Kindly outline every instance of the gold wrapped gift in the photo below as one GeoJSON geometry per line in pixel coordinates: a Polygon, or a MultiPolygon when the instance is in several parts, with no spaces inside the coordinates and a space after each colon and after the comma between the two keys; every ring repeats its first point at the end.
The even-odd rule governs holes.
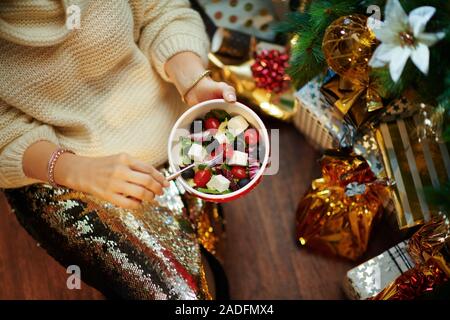
{"type": "Polygon", "coordinates": [[[437,188],[450,179],[450,165],[449,146],[430,139],[419,141],[416,130],[418,122],[415,116],[390,122],[381,123],[376,132],[376,137],[383,159],[384,164],[389,178],[395,181],[395,186],[392,190],[392,196],[394,203],[398,224],[401,229],[408,228],[427,222],[440,211],[439,206],[429,203],[426,198],[425,191],[426,186],[437,188]]]}
{"type": "Polygon", "coordinates": [[[379,113],[378,111],[383,108],[383,106],[380,95],[378,94],[376,86],[368,81],[365,83],[347,80],[336,75],[321,86],[321,91],[328,102],[336,108],[347,122],[356,128],[358,128],[372,120],[379,113]]]}
{"type": "Polygon", "coordinates": [[[311,190],[301,199],[297,209],[297,239],[302,246],[308,246],[322,252],[341,256],[355,261],[366,251],[372,229],[375,223],[381,217],[384,202],[388,199],[386,181],[377,179],[366,162],[362,157],[340,152],[328,151],[321,161],[323,177],[313,181],[311,190]]]}
{"type": "Polygon", "coordinates": [[[433,219],[420,228],[412,237],[409,241],[408,248],[409,253],[414,261],[415,266],[401,275],[376,296],[371,299],[376,300],[409,300],[417,298],[421,296],[425,293],[430,292],[450,279],[450,259],[449,255],[450,251],[450,227],[448,219],[442,217],[433,219]]]}
{"type": "Polygon", "coordinates": [[[291,120],[296,111],[296,108],[293,87],[281,93],[273,93],[261,88],[257,88],[252,74],[251,67],[254,62],[253,59],[238,65],[227,65],[219,55],[209,53],[210,68],[213,70],[213,79],[220,81],[224,81],[234,86],[239,98],[245,100],[265,114],[281,120],[291,120]]]}

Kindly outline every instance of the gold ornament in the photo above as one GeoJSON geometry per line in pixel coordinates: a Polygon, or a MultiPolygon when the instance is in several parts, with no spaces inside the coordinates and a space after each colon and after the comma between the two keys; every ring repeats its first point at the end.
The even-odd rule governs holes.
{"type": "Polygon", "coordinates": [[[374,47],[376,43],[376,39],[374,34],[367,26],[367,16],[355,14],[341,17],[336,20],[326,29],[322,44],[322,48],[328,65],[339,75],[353,81],[360,82],[367,82],[369,71],[368,63],[373,53],[374,47]]]}

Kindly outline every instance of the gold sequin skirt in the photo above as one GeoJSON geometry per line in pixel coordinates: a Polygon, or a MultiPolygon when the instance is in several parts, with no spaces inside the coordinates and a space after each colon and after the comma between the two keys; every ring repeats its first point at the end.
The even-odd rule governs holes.
{"type": "Polygon", "coordinates": [[[4,190],[9,202],[18,219],[23,226],[45,250],[64,266],[75,265],[80,267],[82,280],[100,290],[108,297],[130,299],[211,299],[201,259],[200,245],[217,257],[223,230],[223,225],[218,206],[187,195],[179,184],[172,181],[163,196],[157,197],[153,203],[145,203],[140,210],[125,210],[89,195],[64,188],[54,188],[46,184],[36,184],[21,188],[4,190]]]}

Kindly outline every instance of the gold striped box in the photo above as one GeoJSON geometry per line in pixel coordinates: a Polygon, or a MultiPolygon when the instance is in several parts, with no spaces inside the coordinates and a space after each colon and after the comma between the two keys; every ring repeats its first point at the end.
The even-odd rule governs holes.
{"type": "Polygon", "coordinates": [[[381,123],[376,132],[376,137],[383,159],[384,164],[388,177],[396,182],[391,192],[399,227],[405,229],[428,222],[431,217],[437,215],[440,210],[439,206],[428,202],[425,193],[425,188],[430,186],[437,188],[450,179],[450,165],[449,146],[443,143],[439,143],[431,139],[424,140],[419,142],[416,129],[418,123],[416,116],[389,122],[381,123]]]}

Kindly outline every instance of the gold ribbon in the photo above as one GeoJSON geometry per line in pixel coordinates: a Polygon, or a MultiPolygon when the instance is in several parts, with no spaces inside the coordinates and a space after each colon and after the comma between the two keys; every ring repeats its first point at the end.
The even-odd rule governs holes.
{"type": "Polygon", "coordinates": [[[346,120],[356,127],[360,127],[372,119],[375,115],[377,110],[383,109],[383,104],[375,83],[368,81],[361,82],[359,81],[350,81],[338,76],[336,76],[322,86],[321,91],[329,103],[335,106],[346,120]]]}

